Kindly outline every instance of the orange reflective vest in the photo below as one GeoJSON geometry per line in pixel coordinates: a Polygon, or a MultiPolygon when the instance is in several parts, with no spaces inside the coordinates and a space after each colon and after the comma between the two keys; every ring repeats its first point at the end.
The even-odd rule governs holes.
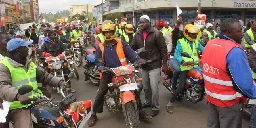
{"type": "Polygon", "coordinates": [[[207,101],[219,107],[224,107],[224,108],[232,106],[238,102],[242,101],[246,102],[246,97],[245,97],[240,93],[236,91],[234,87],[232,82],[232,78],[230,76],[227,72],[227,66],[226,57],[231,50],[232,48],[237,47],[242,49],[241,46],[236,43],[229,40],[215,39],[213,39],[208,42],[204,50],[201,61],[203,66],[202,70],[203,72],[206,96],[207,101]]]}
{"type": "MultiPolygon", "coordinates": [[[[122,43],[120,39],[115,39],[117,43],[116,46],[117,44],[116,48],[116,52],[120,61],[122,65],[123,66],[128,64],[128,62],[125,55],[122,43]]],[[[104,62],[104,43],[100,43],[99,46],[100,49],[102,53],[102,58],[104,62]]]]}

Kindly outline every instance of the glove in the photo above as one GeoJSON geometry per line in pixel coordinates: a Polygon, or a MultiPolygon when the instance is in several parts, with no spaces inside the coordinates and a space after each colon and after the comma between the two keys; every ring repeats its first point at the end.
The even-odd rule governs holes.
{"type": "Polygon", "coordinates": [[[162,67],[162,73],[163,71],[166,75],[166,73],[168,69],[167,65],[165,63],[162,67]]]}
{"type": "Polygon", "coordinates": [[[99,66],[98,69],[101,73],[104,69],[104,66],[99,66]]]}
{"type": "Polygon", "coordinates": [[[28,96],[17,94],[16,97],[17,100],[21,102],[21,104],[26,105],[26,104],[30,104],[31,102],[31,100],[28,96]]]}

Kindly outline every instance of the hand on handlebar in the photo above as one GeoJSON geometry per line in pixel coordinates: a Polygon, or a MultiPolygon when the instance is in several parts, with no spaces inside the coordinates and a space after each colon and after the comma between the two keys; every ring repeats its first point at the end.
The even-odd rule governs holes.
{"type": "Polygon", "coordinates": [[[26,104],[30,104],[31,102],[31,100],[28,96],[17,94],[16,99],[17,97],[17,100],[21,102],[21,104],[25,105],[26,104]]]}

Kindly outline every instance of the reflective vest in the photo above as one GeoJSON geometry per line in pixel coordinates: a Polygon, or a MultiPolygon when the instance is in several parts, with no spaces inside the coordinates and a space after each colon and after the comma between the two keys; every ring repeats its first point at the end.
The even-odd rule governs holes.
{"type": "Polygon", "coordinates": [[[121,37],[122,34],[123,36],[123,30],[121,29],[119,29],[118,32],[119,33],[119,37],[121,37]]]}
{"type": "Polygon", "coordinates": [[[211,40],[215,38],[217,34],[214,30],[214,35],[211,34],[208,30],[204,30],[204,32],[206,32],[208,36],[209,40],[211,40]]]}
{"type": "Polygon", "coordinates": [[[167,31],[168,33],[168,28],[167,30],[164,26],[161,30],[162,33],[165,38],[165,35],[167,31]]]}
{"type": "MultiPolygon", "coordinates": [[[[197,51],[199,43],[197,40],[194,42],[193,43],[193,50],[191,47],[188,40],[187,40],[183,38],[181,39],[179,39],[178,42],[180,42],[182,48],[182,52],[185,52],[191,55],[192,58],[182,57],[183,61],[186,62],[193,62],[194,59],[194,63],[195,62],[199,61],[198,54],[198,49],[197,51]]],[[[195,66],[186,66],[180,65],[181,72],[182,71],[184,71],[192,69],[195,66]]]]}
{"type": "MultiPolygon", "coordinates": [[[[42,93],[38,88],[36,77],[36,73],[37,67],[33,62],[30,62],[28,66],[28,71],[25,71],[23,67],[14,67],[9,61],[7,57],[5,57],[0,63],[1,63],[6,66],[9,70],[11,75],[12,85],[12,86],[17,88],[18,89],[23,85],[28,85],[32,86],[34,91],[30,91],[32,92],[25,94],[31,98],[40,96],[42,93]]],[[[23,105],[18,101],[13,101],[10,106],[10,110],[21,108],[23,108],[28,106],[30,105],[23,105]]]]}
{"type": "MultiPolygon", "coordinates": [[[[256,79],[256,73],[254,73],[251,69],[252,73],[252,76],[255,81],[256,79]]],[[[250,46],[252,47],[255,52],[256,50],[256,44],[254,44],[250,46]]]]}
{"type": "Polygon", "coordinates": [[[72,33],[73,36],[72,36],[76,41],[82,34],[82,33],[79,29],[78,33],[77,30],[73,30],[72,33]]]}
{"type": "Polygon", "coordinates": [[[197,36],[197,40],[201,40],[203,33],[204,32],[200,31],[199,32],[197,36]]]}
{"type": "Polygon", "coordinates": [[[202,68],[204,80],[206,96],[207,101],[217,106],[227,108],[225,107],[230,107],[240,101],[245,101],[246,99],[242,94],[236,91],[233,85],[231,77],[228,75],[227,70],[227,63],[226,58],[231,49],[235,47],[241,48],[242,49],[238,44],[231,41],[229,40],[215,39],[210,41],[209,41],[207,45],[204,50],[201,61],[202,63],[203,68],[202,68]]]}
{"type": "Polygon", "coordinates": [[[97,36],[100,40],[100,42],[104,42],[105,41],[104,37],[102,33],[98,34],[97,35],[97,36]]]}
{"type": "Polygon", "coordinates": [[[66,32],[64,31],[62,31],[62,33],[65,37],[66,36],[66,32]]]}
{"type": "MultiPolygon", "coordinates": [[[[128,62],[125,55],[122,43],[120,39],[115,39],[117,43],[116,46],[117,44],[116,48],[116,52],[120,61],[120,62],[122,65],[123,66],[128,64],[128,62]]],[[[99,46],[100,49],[102,53],[102,59],[104,62],[104,43],[100,43],[99,46]]]]}
{"type": "MultiPolygon", "coordinates": [[[[254,34],[252,30],[253,29],[250,29],[245,32],[249,35],[251,41],[252,41],[256,40],[254,38],[254,34]]],[[[251,46],[247,43],[249,42],[246,42],[245,38],[244,40],[244,44],[246,49],[249,49],[251,46]]]]}
{"type": "MultiPolygon", "coordinates": [[[[124,33],[123,35],[125,39],[125,40],[129,45],[129,40],[130,42],[128,34],[124,33]]],[[[136,33],[133,33],[133,37],[135,34],[136,33]]]]}

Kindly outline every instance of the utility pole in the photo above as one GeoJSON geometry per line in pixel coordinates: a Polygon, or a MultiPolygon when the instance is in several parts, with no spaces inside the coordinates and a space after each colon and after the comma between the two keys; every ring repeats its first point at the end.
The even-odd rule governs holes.
{"type": "Polygon", "coordinates": [[[103,0],[102,0],[101,4],[102,10],[101,14],[102,12],[102,17],[101,21],[103,24],[103,20],[104,8],[103,3],[104,5],[103,0]]]}
{"type": "Polygon", "coordinates": [[[135,3],[136,0],[133,0],[133,6],[132,4],[133,8],[132,6],[133,12],[133,24],[135,27],[135,16],[134,9],[135,11],[134,7],[135,3]]]}
{"type": "Polygon", "coordinates": [[[88,3],[87,5],[87,20],[89,23],[89,16],[88,7],[88,3]]]}
{"type": "Polygon", "coordinates": [[[198,0],[198,14],[201,14],[201,0],[198,0]]]}

